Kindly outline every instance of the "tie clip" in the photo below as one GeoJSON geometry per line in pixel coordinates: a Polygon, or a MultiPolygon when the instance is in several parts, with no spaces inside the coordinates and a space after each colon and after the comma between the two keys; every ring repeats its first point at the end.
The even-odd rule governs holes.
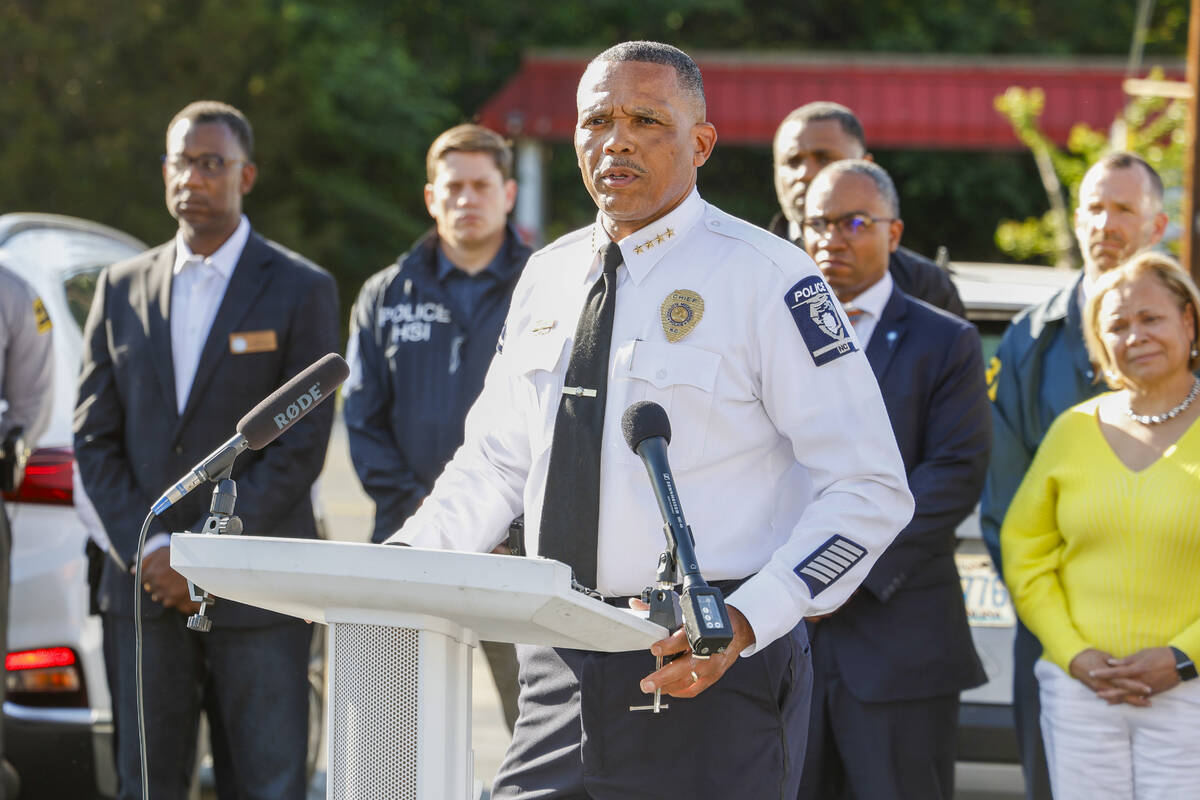
{"type": "Polygon", "coordinates": [[[580,387],[566,387],[565,385],[561,392],[565,395],[580,397],[586,397],[593,398],[597,396],[597,390],[580,387]]]}

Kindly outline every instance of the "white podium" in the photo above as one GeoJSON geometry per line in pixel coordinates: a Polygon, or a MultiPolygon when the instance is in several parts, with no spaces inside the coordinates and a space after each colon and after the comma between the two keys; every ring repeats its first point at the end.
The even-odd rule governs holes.
{"type": "Polygon", "coordinates": [[[489,640],[614,652],[643,649],[667,634],[663,627],[570,589],[570,568],[552,560],[330,541],[246,536],[174,534],[171,547],[171,566],[213,595],[329,625],[327,737],[329,762],[327,796],[331,800],[440,800],[475,796],[471,745],[471,649],[480,637],[489,640]]]}

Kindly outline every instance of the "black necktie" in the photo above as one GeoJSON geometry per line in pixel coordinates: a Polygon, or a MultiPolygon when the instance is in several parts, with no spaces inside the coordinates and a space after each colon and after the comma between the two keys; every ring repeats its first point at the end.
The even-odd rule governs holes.
{"type": "Polygon", "coordinates": [[[616,272],[623,259],[619,247],[611,241],[603,251],[603,272],[589,292],[579,318],[554,429],[539,535],[539,555],[562,561],[573,568],[576,580],[590,588],[596,586],[597,545],[601,451],[609,357],[615,308],[616,272]]]}

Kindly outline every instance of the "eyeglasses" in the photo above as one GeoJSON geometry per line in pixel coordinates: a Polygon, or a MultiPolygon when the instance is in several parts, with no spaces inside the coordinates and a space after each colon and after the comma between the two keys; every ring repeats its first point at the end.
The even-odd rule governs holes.
{"type": "Polygon", "coordinates": [[[175,173],[181,173],[193,167],[201,176],[208,178],[215,178],[223,176],[229,167],[237,163],[248,163],[242,159],[227,159],[217,154],[204,154],[194,157],[181,153],[172,155],[163,155],[161,159],[168,169],[175,173]]]}
{"type": "Polygon", "coordinates": [[[819,237],[823,237],[832,232],[834,227],[847,239],[856,237],[870,228],[877,222],[893,222],[897,218],[880,218],[861,213],[853,213],[832,219],[824,217],[817,217],[805,219],[803,225],[819,237]]]}

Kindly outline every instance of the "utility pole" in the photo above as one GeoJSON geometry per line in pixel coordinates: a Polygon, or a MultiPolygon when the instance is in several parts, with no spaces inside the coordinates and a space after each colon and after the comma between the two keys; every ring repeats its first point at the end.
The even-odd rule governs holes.
{"type": "Polygon", "coordinates": [[[1197,158],[1197,143],[1200,130],[1200,115],[1197,100],[1197,89],[1200,84],[1200,0],[1191,0],[1190,10],[1186,74],[1188,93],[1187,137],[1185,146],[1182,209],[1181,262],[1191,273],[1194,279],[1200,280],[1200,204],[1198,196],[1200,189],[1200,162],[1197,158]]]}
{"type": "Polygon", "coordinates": [[[1186,65],[1186,82],[1167,80],[1151,80],[1128,78],[1123,82],[1123,89],[1127,95],[1153,96],[1186,100],[1188,109],[1183,174],[1183,191],[1181,209],[1180,262],[1200,283],[1200,161],[1197,157],[1197,144],[1200,139],[1200,116],[1197,99],[1200,82],[1200,0],[1191,0],[1190,8],[1186,65]]]}

